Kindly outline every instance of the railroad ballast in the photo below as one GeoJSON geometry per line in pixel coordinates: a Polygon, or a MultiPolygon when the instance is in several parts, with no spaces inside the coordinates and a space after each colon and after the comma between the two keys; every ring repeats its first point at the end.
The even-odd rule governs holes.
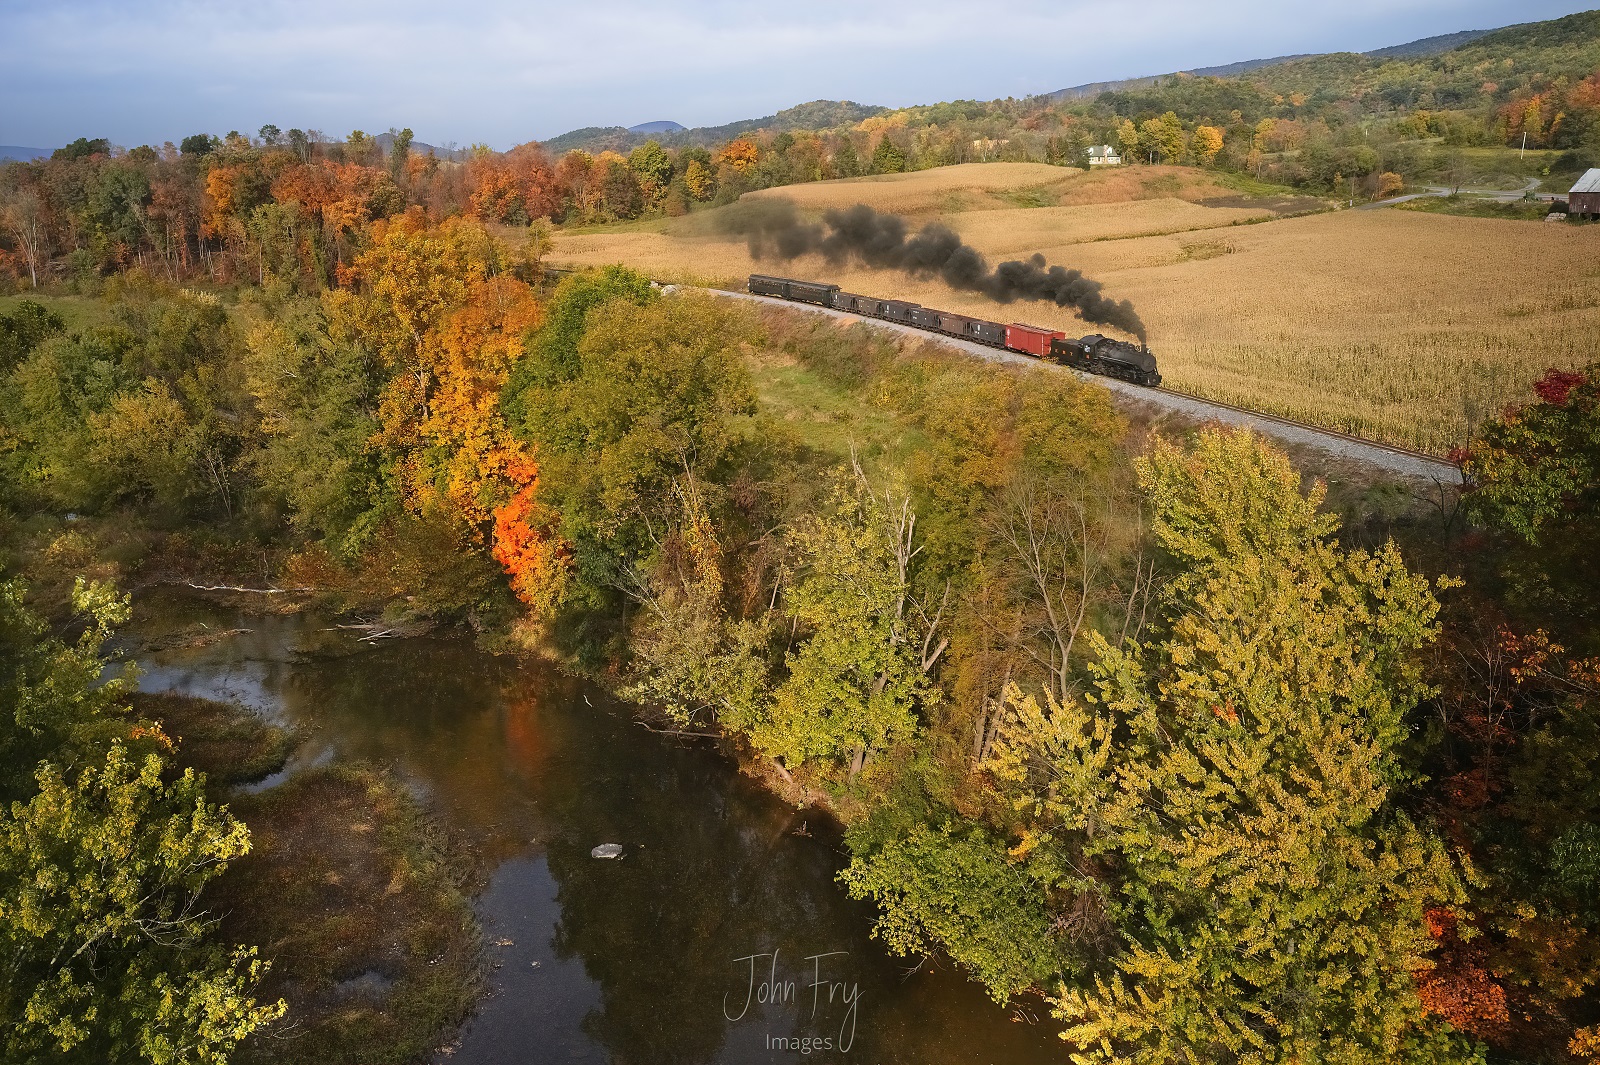
{"type": "Polygon", "coordinates": [[[1161,379],[1156,362],[1147,347],[1095,334],[1073,339],[1062,332],[1019,323],[1007,325],[929,308],[903,301],[882,299],[842,291],[837,285],[763,275],[749,275],[748,291],[894,322],[1066,364],[1078,369],[1147,386],[1159,386],[1161,379]]]}

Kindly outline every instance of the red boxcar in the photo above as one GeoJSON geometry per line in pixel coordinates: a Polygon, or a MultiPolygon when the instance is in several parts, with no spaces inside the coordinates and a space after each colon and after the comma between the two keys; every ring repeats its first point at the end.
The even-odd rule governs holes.
{"type": "Polygon", "coordinates": [[[1066,334],[1019,323],[1013,323],[1006,327],[1006,347],[1013,350],[1041,357],[1049,355],[1051,340],[1055,338],[1063,338],[1066,334]]]}

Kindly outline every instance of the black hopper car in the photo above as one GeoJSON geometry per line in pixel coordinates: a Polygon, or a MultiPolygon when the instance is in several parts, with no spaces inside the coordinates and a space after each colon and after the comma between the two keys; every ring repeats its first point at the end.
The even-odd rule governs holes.
{"type": "Polygon", "coordinates": [[[917,304],[843,292],[839,286],[763,275],[750,275],[747,291],[909,325],[935,332],[1062,363],[1084,371],[1154,387],[1162,383],[1156,362],[1147,347],[1095,334],[1074,339],[1061,332],[1019,323],[1005,325],[921,306],[917,304]]]}

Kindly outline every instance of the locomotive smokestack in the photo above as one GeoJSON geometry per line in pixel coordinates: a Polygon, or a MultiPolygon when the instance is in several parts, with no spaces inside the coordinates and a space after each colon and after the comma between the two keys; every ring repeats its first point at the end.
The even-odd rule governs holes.
{"type": "Polygon", "coordinates": [[[962,241],[956,233],[940,223],[930,223],[909,237],[902,217],[878,213],[864,204],[825,212],[822,225],[803,221],[790,200],[760,198],[731,206],[722,223],[724,232],[746,237],[752,257],[759,259],[771,255],[786,261],[808,254],[820,254],[836,267],[853,260],[872,268],[900,270],[918,278],[937,278],[956,289],[981,293],[998,302],[1045,301],[1073,309],[1084,321],[1118,327],[1146,342],[1146,328],[1130,303],[1103,297],[1101,283],[1084,276],[1081,271],[1047,263],[1042,255],[1002,263],[991,269],[983,255],[962,241]]]}

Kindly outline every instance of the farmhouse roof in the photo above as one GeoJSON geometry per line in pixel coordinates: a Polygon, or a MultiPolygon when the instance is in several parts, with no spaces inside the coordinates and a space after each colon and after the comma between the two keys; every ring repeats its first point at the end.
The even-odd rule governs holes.
{"type": "Polygon", "coordinates": [[[1591,168],[1575,183],[1569,191],[1571,193],[1600,193],[1600,168],[1591,168]]]}

